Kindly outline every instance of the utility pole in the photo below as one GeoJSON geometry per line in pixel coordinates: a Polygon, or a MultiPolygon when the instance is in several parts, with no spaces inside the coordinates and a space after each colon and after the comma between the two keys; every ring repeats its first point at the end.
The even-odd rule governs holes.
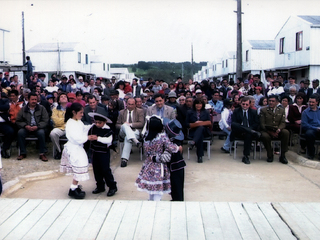
{"type": "Polygon", "coordinates": [[[183,80],[184,69],[183,62],[182,64],[182,68],[181,73],[182,71],[181,77],[183,80]]]}
{"type": "Polygon", "coordinates": [[[193,79],[194,72],[194,68],[192,67],[194,67],[193,58],[193,42],[191,45],[191,78],[193,79]]]}
{"type": "Polygon", "coordinates": [[[26,60],[25,45],[25,38],[24,23],[24,11],[22,11],[22,47],[23,59],[22,63],[25,64],[26,60]]]}
{"type": "Polygon", "coordinates": [[[237,57],[236,76],[242,78],[242,26],[241,13],[242,15],[241,8],[241,0],[237,0],[237,12],[236,10],[237,16],[237,57]]]}

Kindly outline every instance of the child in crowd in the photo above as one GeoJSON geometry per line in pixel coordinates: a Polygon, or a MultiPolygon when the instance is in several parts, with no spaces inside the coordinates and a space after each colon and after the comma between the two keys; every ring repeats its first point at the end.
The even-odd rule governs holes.
{"type": "Polygon", "coordinates": [[[222,148],[221,146],[221,150],[226,153],[230,153],[230,143],[231,125],[231,117],[234,109],[233,104],[233,102],[229,99],[225,99],[223,102],[224,106],[221,115],[221,119],[219,122],[219,128],[227,134],[227,138],[223,146],[222,148]]]}
{"type": "MultiPolygon", "coordinates": [[[[185,161],[184,161],[182,153],[179,151],[176,153],[172,153],[170,162],[168,162],[168,167],[170,171],[171,194],[172,201],[184,201],[184,169],[186,165],[185,161]]],[[[182,146],[184,138],[184,134],[182,132],[182,127],[179,121],[175,119],[170,120],[165,118],[163,121],[165,126],[165,130],[170,140],[178,146],[182,146]]]]}
{"type": "Polygon", "coordinates": [[[171,153],[176,153],[180,150],[182,153],[182,148],[171,142],[167,136],[163,131],[163,127],[162,120],[157,116],[154,115],[147,119],[147,132],[146,136],[144,140],[144,151],[146,155],[146,158],[141,170],[136,181],[136,185],[139,191],[145,191],[149,193],[149,200],[154,201],[160,201],[162,197],[163,193],[170,193],[171,189],[170,182],[170,173],[168,167],[166,163],[170,161],[171,157],[171,153]]]}
{"type": "Polygon", "coordinates": [[[92,125],[84,125],[81,119],[83,115],[83,108],[81,104],[77,103],[73,103],[70,107],[67,108],[65,115],[65,119],[66,125],[65,129],[68,142],[64,145],[64,149],[62,153],[60,169],[60,172],[73,173],[73,180],[69,190],[69,196],[76,199],[82,199],[85,197],[85,193],[78,185],[79,181],[85,181],[89,179],[88,168],[88,160],[86,152],[83,148],[83,145],[87,140],[92,141],[97,137],[93,135],[88,136],[88,132],[92,125]]]}
{"type": "Polygon", "coordinates": [[[97,194],[105,191],[105,183],[109,188],[109,192],[108,190],[107,196],[113,196],[117,191],[117,186],[112,173],[110,166],[110,147],[112,143],[112,135],[113,133],[109,126],[105,123],[112,123],[110,119],[105,115],[90,112],[89,116],[94,118],[95,123],[90,129],[88,133],[89,136],[93,136],[90,142],[89,147],[92,153],[92,163],[94,175],[96,182],[96,189],[91,193],[97,194]]]}

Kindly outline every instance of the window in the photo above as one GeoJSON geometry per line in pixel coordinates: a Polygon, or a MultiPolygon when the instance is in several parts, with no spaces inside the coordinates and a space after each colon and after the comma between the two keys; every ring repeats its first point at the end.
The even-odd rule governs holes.
{"type": "Polygon", "coordinates": [[[82,53],[78,52],[78,63],[81,63],[81,54],[82,53]]]}
{"type": "Polygon", "coordinates": [[[279,54],[283,54],[284,52],[284,39],[286,38],[280,38],[279,49],[279,54]]]}
{"type": "Polygon", "coordinates": [[[105,63],[103,63],[103,71],[105,71],[105,63]]]}
{"type": "Polygon", "coordinates": [[[226,60],[226,69],[228,66],[228,60],[226,60]]]}
{"type": "Polygon", "coordinates": [[[250,61],[249,60],[249,50],[246,50],[246,62],[250,61]]]}
{"type": "Polygon", "coordinates": [[[298,51],[302,50],[303,46],[303,32],[301,31],[302,32],[297,32],[296,35],[296,51],[298,51]]]}
{"type": "Polygon", "coordinates": [[[88,54],[86,54],[85,57],[85,63],[88,64],[88,54]]]}
{"type": "Polygon", "coordinates": [[[224,68],[224,61],[222,61],[222,68],[224,68]]]}

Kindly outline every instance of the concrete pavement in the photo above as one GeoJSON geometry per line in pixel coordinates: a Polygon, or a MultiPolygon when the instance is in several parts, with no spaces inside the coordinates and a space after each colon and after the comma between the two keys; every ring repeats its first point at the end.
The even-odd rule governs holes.
{"type": "MultiPolygon", "coordinates": [[[[185,170],[185,201],[200,201],[257,202],[261,201],[268,202],[290,202],[319,201],[320,197],[320,183],[319,170],[317,169],[318,161],[312,161],[315,168],[310,168],[299,165],[296,161],[302,162],[295,153],[288,153],[289,165],[284,165],[278,162],[278,157],[275,155],[275,161],[271,163],[266,162],[265,150],[263,153],[262,159],[250,160],[252,164],[248,165],[241,163],[242,151],[242,147],[238,148],[237,160],[227,154],[221,153],[220,148],[223,141],[215,139],[211,147],[211,160],[207,160],[205,155],[204,162],[200,164],[196,162],[195,150],[191,151],[190,160],[187,160],[187,150],[186,145],[184,156],[188,165],[185,170]]],[[[135,148],[127,167],[122,169],[120,166],[120,158],[119,154],[113,154],[112,157],[111,165],[115,178],[118,183],[118,191],[114,197],[107,198],[105,193],[94,195],[90,192],[96,187],[91,168],[90,173],[91,180],[81,183],[83,188],[87,193],[86,199],[131,200],[145,200],[148,198],[147,193],[137,191],[134,183],[142,164],[135,148]]],[[[48,178],[48,179],[33,181],[25,181],[31,178],[37,179],[39,174],[32,176],[27,176],[24,181],[14,185],[16,191],[11,191],[9,187],[3,197],[11,198],[48,199],[68,199],[67,193],[73,176],[66,176],[57,172],[42,173],[41,178],[48,178]]],[[[166,194],[162,200],[170,200],[170,196],[166,194]]]]}

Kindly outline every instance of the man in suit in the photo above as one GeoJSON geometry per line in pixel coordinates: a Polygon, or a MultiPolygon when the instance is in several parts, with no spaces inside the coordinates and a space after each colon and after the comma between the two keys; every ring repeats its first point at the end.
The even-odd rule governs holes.
{"type": "Polygon", "coordinates": [[[250,164],[249,156],[250,154],[251,145],[253,138],[259,139],[261,135],[258,131],[259,125],[259,119],[256,110],[251,109],[250,106],[251,101],[249,97],[245,97],[241,99],[241,108],[236,108],[232,115],[232,119],[231,128],[232,130],[230,139],[232,140],[236,137],[240,138],[244,140],[244,146],[242,162],[246,164],[250,164]]]}
{"type": "Polygon", "coordinates": [[[129,98],[127,102],[127,108],[120,111],[116,126],[117,129],[120,129],[119,136],[124,139],[124,145],[121,157],[121,167],[126,167],[129,159],[132,146],[132,142],[138,147],[140,147],[140,142],[138,141],[140,134],[145,122],[144,113],[142,109],[136,108],[136,103],[134,98],[129,98]]]}
{"type": "Polygon", "coordinates": [[[262,108],[260,112],[261,135],[261,139],[267,151],[267,162],[273,162],[273,152],[271,146],[271,140],[281,140],[281,154],[279,160],[282,164],[287,164],[288,162],[284,154],[288,151],[289,135],[289,131],[285,129],[286,125],[285,120],[285,109],[278,104],[279,102],[278,97],[274,95],[270,95],[268,99],[268,107],[262,108]]]}
{"type": "Polygon", "coordinates": [[[99,106],[98,107],[98,102],[95,96],[93,95],[89,95],[88,97],[88,101],[89,105],[87,105],[84,109],[83,118],[82,116],[82,121],[85,125],[89,125],[93,123],[94,123],[94,119],[87,114],[90,112],[95,112],[103,115],[104,113],[105,115],[105,109],[99,106]]]}
{"type": "Polygon", "coordinates": [[[154,95],[155,105],[152,106],[148,108],[147,112],[147,116],[157,115],[158,116],[162,118],[174,119],[176,118],[174,110],[172,107],[165,105],[165,96],[162,94],[157,93],[157,94],[154,95]]]}
{"type": "Polygon", "coordinates": [[[310,98],[311,95],[314,94],[318,94],[320,95],[319,81],[318,79],[314,79],[312,82],[312,87],[308,89],[307,97],[310,98]]]}

